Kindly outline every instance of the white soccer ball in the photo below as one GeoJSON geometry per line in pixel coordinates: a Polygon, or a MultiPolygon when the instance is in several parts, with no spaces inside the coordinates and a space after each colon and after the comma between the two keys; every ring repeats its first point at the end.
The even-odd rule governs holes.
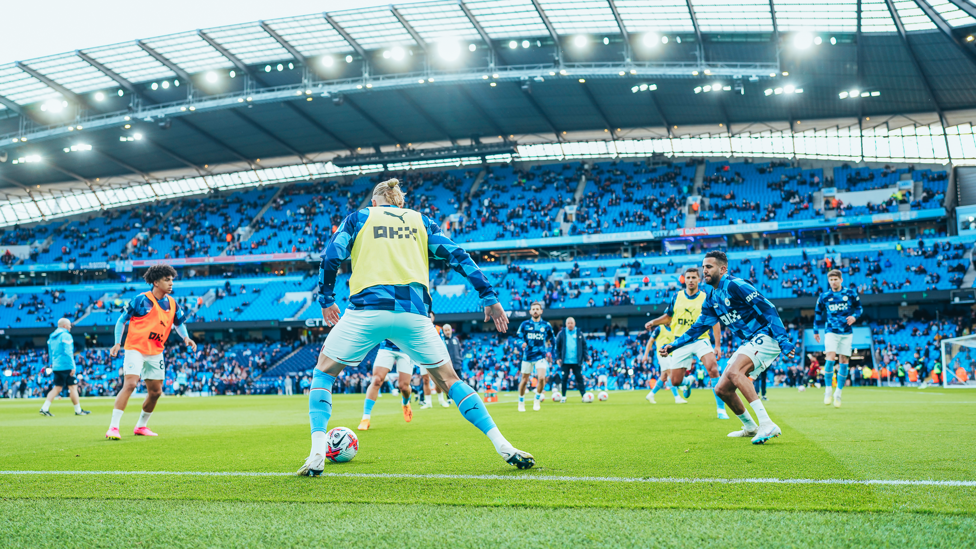
{"type": "Polygon", "coordinates": [[[561,394],[557,391],[553,391],[552,394],[552,401],[555,402],[560,402],[561,398],[561,394]]]}
{"type": "Polygon", "coordinates": [[[599,401],[604,401],[608,400],[609,396],[607,392],[605,391],[601,391],[598,395],[598,397],[597,397],[599,401]]]}
{"type": "Polygon", "coordinates": [[[801,385],[798,387],[798,391],[801,392],[805,392],[806,388],[806,385],[801,385]]]}
{"type": "Polygon", "coordinates": [[[583,395],[582,399],[582,402],[587,403],[592,403],[594,400],[594,396],[592,392],[587,392],[583,395]]]}
{"type": "Polygon", "coordinates": [[[337,427],[330,430],[327,434],[327,446],[326,457],[331,461],[337,463],[349,462],[355,457],[358,452],[359,446],[358,438],[352,430],[344,427],[337,427]]]}

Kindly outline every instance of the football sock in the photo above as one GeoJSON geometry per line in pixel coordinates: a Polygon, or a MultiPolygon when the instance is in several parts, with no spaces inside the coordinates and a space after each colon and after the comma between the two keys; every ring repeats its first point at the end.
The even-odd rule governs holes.
{"type": "Polygon", "coordinates": [[[140,417],[137,421],[136,428],[147,427],[148,422],[153,412],[146,412],[144,411],[140,413],[140,417]]]}
{"type": "MultiPolygon", "coordinates": [[[[327,425],[332,413],[332,395],[331,390],[336,377],[327,374],[317,369],[313,370],[313,378],[311,388],[309,395],[309,411],[311,430],[313,435],[317,432],[326,433],[327,429],[327,425]]],[[[316,452],[313,447],[313,453],[322,453],[324,456],[324,448],[322,452],[316,452]]]]}
{"type": "Polygon", "coordinates": [[[540,400],[542,395],[541,394],[537,392],[536,394],[535,392],[535,400],[540,400]]]}
{"type": "Polygon", "coordinates": [[[737,416],[743,424],[744,430],[749,431],[754,431],[758,429],[758,425],[753,421],[747,409],[743,414],[738,414],[737,416]]]}
{"type": "Polygon", "coordinates": [[[679,394],[678,389],[678,388],[673,385],[669,383],[670,389],[673,395],[673,396],[677,398],[679,394]]]}
{"type": "Polygon", "coordinates": [[[474,390],[464,382],[458,381],[449,388],[449,397],[457,404],[458,409],[467,420],[488,436],[498,453],[504,456],[511,453],[515,448],[500,433],[483,402],[474,390]]]}
{"type": "Polygon", "coordinates": [[[826,360],[824,364],[824,383],[829,386],[834,372],[835,361],[830,360],[826,360]]]}
{"type": "Polygon", "coordinates": [[[410,402],[410,397],[401,395],[401,401],[403,406],[405,406],[409,404],[410,402]]]}
{"type": "Polygon", "coordinates": [[[848,374],[848,364],[844,363],[840,363],[839,365],[837,377],[837,391],[839,394],[842,390],[846,382],[848,374]]]}
{"type": "Polygon", "coordinates": [[[420,392],[419,390],[419,400],[422,405],[426,403],[425,394],[422,389],[420,392]]]}
{"type": "Polygon", "coordinates": [[[376,401],[372,399],[366,398],[364,401],[364,408],[363,419],[369,419],[374,405],[376,401]]]}
{"type": "Polygon", "coordinates": [[[714,398],[715,398],[718,410],[725,411],[725,403],[717,393],[715,390],[720,378],[718,377],[711,377],[708,382],[709,386],[713,391],[714,398]]]}
{"type": "Polygon", "coordinates": [[[519,398],[519,403],[524,403],[525,397],[524,399],[524,395],[520,395],[519,398]]]}
{"type": "Polygon", "coordinates": [[[762,402],[758,397],[755,401],[750,403],[750,405],[753,409],[756,414],[758,420],[760,425],[772,424],[772,422],[767,413],[762,402]]]}
{"type": "Polygon", "coordinates": [[[45,401],[42,405],[41,410],[44,411],[49,411],[49,410],[51,403],[50,401],[45,400],[45,401]]]}
{"type": "Polygon", "coordinates": [[[118,429],[120,422],[122,416],[125,410],[113,409],[112,418],[110,426],[112,428],[118,429]]]}
{"type": "MultiPolygon", "coordinates": [[[[440,392],[439,394],[438,392],[439,400],[441,403],[445,403],[447,401],[443,392],[440,392]]],[[[525,400],[521,397],[520,398],[520,402],[525,400]]]]}
{"type": "Polygon", "coordinates": [[[651,390],[651,394],[656,394],[659,390],[663,389],[665,385],[665,381],[663,376],[659,376],[659,377],[655,385],[651,390]]]}
{"type": "Polygon", "coordinates": [[[80,413],[82,410],[80,403],[79,404],[75,404],[74,407],[75,413],[80,413]]]}
{"type": "Polygon", "coordinates": [[[312,443],[311,455],[318,454],[324,456],[326,455],[327,437],[327,433],[323,431],[320,431],[311,433],[312,443]]]}

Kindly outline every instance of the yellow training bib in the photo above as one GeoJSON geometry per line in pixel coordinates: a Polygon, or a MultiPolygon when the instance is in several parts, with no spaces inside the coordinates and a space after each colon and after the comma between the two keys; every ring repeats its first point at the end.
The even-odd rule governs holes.
{"type": "MultiPolygon", "coordinates": [[[[694,298],[689,298],[685,291],[680,291],[675,300],[673,308],[672,320],[670,326],[675,338],[681,337],[701,315],[703,305],[706,298],[706,293],[700,290],[694,298]]],[[[697,339],[708,339],[708,332],[706,331],[697,339]]]]}
{"type": "Polygon", "coordinates": [[[417,283],[429,288],[428,244],[427,233],[421,214],[412,210],[393,207],[371,207],[366,222],[357,235],[351,254],[352,272],[350,280],[350,295],[356,295],[366,288],[381,285],[405,285],[417,283]]]}
{"type": "Polygon", "coordinates": [[[671,344],[676,339],[668,326],[661,325],[658,334],[655,339],[656,346],[659,349],[665,345],[671,344]]]}

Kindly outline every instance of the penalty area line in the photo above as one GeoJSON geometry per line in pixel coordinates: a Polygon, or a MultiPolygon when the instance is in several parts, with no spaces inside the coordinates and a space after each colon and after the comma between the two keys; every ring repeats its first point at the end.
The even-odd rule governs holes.
{"type": "MultiPolygon", "coordinates": [[[[324,472],[321,477],[366,479],[477,480],[622,483],[677,484],[773,484],[796,485],[858,485],[976,487],[976,481],[903,480],[815,479],[749,478],[662,478],[567,476],[535,475],[530,474],[510,475],[419,474],[377,473],[332,473],[324,472]]],[[[210,472],[188,471],[179,472],[169,471],[0,471],[0,475],[11,476],[50,475],[103,476],[182,476],[215,477],[274,477],[295,476],[295,473],[279,472],[210,472]]]]}

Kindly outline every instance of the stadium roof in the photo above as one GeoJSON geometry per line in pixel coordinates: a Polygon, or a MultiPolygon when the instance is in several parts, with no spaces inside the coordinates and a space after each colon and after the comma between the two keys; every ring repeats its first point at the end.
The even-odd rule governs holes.
{"type": "Polygon", "coordinates": [[[252,165],[260,158],[284,156],[304,158],[323,151],[352,152],[417,143],[463,143],[535,134],[556,141],[576,132],[605,132],[608,138],[630,128],[653,128],[676,134],[691,126],[722,132],[755,123],[840,118],[860,120],[875,115],[931,113],[944,122],[946,113],[976,108],[976,4],[968,0],[743,0],[733,5],[721,0],[448,0],[309,15],[194,31],[79,51],[0,66],[0,160],[0,187],[27,187],[70,180],[90,185],[100,178],[137,173],[150,180],[163,171],[183,168],[205,173],[209,165],[232,162],[252,165]]]}

